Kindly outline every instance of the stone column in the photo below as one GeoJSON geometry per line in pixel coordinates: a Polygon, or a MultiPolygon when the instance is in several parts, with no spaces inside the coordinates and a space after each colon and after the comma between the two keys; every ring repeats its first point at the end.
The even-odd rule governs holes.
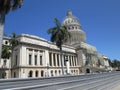
{"type": "Polygon", "coordinates": [[[59,57],[59,66],[61,66],[60,54],[58,55],[59,57]]]}
{"type": "Polygon", "coordinates": [[[56,61],[55,66],[58,66],[57,55],[57,53],[55,53],[55,63],[56,61]]]}
{"type": "MultiPolygon", "coordinates": [[[[28,57],[29,53],[28,55],[28,49],[26,49],[26,65],[29,65],[29,57],[28,59],[29,55],[28,57]]],[[[20,66],[20,61],[19,64],[20,66]]],[[[21,55],[20,56],[21,58],[21,55]]],[[[19,57],[19,59],[20,59],[20,58],[19,57]]]]}
{"type": "Polygon", "coordinates": [[[34,64],[35,66],[35,64],[34,60],[35,62],[34,57],[34,49],[32,52],[32,61],[31,61],[33,66],[34,64]]]}
{"type": "Polygon", "coordinates": [[[37,65],[40,66],[40,53],[38,51],[37,61],[37,65]]]}
{"type": "Polygon", "coordinates": [[[64,68],[64,55],[62,53],[62,58],[63,66],[64,68]]]}
{"type": "Polygon", "coordinates": [[[33,71],[33,77],[35,77],[35,70],[31,70],[33,71]]]}

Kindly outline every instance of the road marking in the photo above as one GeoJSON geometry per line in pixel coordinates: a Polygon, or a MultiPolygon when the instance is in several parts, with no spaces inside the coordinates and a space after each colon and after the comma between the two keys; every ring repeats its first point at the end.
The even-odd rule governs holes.
{"type": "MultiPolygon", "coordinates": [[[[79,85],[75,85],[73,86],[60,89],[56,89],[59,90],[68,90],[73,88],[82,86],[88,84],[86,85],[92,84],[96,82],[103,81],[101,80],[96,80],[98,81],[94,81],[92,82],[87,84],[87,83],[79,85]]],[[[107,80],[112,78],[114,77],[111,77],[109,78],[103,80],[107,80]]],[[[88,87],[87,89],[89,89],[88,87]]],[[[85,88],[84,90],[86,90],[85,88]]]]}

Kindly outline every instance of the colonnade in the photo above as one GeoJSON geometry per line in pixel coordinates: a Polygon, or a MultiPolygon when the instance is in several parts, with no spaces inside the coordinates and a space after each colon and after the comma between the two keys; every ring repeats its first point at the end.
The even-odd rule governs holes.
{"type": "MultiPolygon", "coordinates": [[[[58,53],[54,53],[50,52],[49,55],[49,65],[55,67],[61,67],[61,63],[60,54],[58,53]]],[[[72,55],[67,55],[70,66],[73,67],[78,66],[78,61],[76,55],[70,54],[72,55]]],[[[64,54],[62,54],[63,66],[66,66],[66,60],[65,59],[66,55],[64,54]]]]}

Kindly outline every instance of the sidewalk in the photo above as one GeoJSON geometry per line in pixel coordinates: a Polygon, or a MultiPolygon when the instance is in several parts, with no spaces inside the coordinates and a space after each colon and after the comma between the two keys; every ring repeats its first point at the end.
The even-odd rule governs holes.
{"type": "Polygon", "coordinates": [[[120,82],[119,84],[115,85],[111,90],[120,90],[120,82]]]}

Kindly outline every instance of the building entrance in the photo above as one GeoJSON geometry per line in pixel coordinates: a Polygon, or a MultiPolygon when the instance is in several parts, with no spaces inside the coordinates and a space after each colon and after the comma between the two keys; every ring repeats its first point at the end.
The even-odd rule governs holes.
{"type": "Polygon", "coordinates": [[[86,71],[86,73],[90,73],[90,69],[87,68],[86,71]]]}

